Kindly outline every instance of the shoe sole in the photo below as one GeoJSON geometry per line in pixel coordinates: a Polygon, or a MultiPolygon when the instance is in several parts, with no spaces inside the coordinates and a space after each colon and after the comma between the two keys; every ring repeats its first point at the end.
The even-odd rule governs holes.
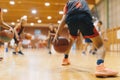
{"type": "Polygon", "coordinates": [[[113,74],[109,74],[111,75],[103,74],[95,74],[96,77],[116,77],[117,75],[117,73],[113,74]]]}
{"type": "Polygon", "coordinates": [[[62,66],[67,66],[71,64],[69,63],[65,64],[62,64],[62,66]]]}

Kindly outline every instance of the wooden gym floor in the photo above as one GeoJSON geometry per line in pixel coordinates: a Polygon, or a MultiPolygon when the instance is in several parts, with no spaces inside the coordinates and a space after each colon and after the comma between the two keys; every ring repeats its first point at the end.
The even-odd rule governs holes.
{"type": "MultiPolygon", "coordinates": [[[[63,60],[63,56],[62,54],[58,54],[53,51],[55,53],[51,55],[49,55],[47,49],[24,49],[23,51],[25,55],[24,56],[20,55],[13,55],[11,50],[10,49],[8,53],[4,53],[4,60],[0,62],[0,80],[120,80],[120,75],[119,73],[117,77],[101,78],[97,78],[94,76],[95,66],[96,60],[95,55],[83,55],[79,54],[82,52],[78,51],[71,51],[70,56],[71,65],[66,67],[61,66],[62,58],[63,60]]],[[[107,52],[106,58],[105,61],[107,67],[111,68],[120,72],[120,53],[116,52],[107,52]]]]}

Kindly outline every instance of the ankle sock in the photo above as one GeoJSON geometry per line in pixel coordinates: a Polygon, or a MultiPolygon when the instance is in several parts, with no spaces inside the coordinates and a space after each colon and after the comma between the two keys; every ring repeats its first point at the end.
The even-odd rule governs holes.
{"type": "Polygon", "coordinates": [[[68,54],[65,54],[64,57],[66,60],[68,58],[68,54]]]}
{"type": "Polygon", "coordinates": [[[97,61],[97,65],[101,65],[99,64],[104,63],[104,60],[102,59],[98,59],[97,61]]]}

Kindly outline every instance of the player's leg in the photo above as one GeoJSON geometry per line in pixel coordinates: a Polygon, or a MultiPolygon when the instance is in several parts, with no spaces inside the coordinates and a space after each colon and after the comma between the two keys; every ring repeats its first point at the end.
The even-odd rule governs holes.
{"type": "Polygon", "coordinates": [[[90,38],[92,40],[93,44],[95,47],[96,49],[97,47],[97,59],[96,63],[97,65],[95,75],[98,76],[103,76],[101,77],[108,76],[114,76],[118,73],[117,72],[110,69],[104,67],[104,60],[105,54],[105,50],[101,37],[100,38],[99,34],[95,28],[92,22],[92,19],[90,15],[86,14],[85,13],[83,17],[80,17],[79,21],[80,19],[79,24],[79,28],[81,32],[85,39],[86,38],[90,38]]]}
{"type": "Polygon", "coordinates": [[[82,54],[86,54],[86,53],[88,46],[93,42],[88,38],[85,39],[85,44],[83,49],[82,54]]]}
{"type": "Polygon", "coordinates": [[[14,45],[14,49],[13,54],[15,54],[15,56],[18,51],[18,42],[16,38],[14,36],[14,41],[15,41],[14,45]]]}
{"type": "Polygon", "coordinates": [[[92,40],[94,45],[97,49],[97,63],[95,75],[98,76],[106,77],[109,76],[115,76],[119,73],[118,72],[107,68],[105,68],[104,63],[105,54],[105,50],[102,40],[100,36],[96,36],[96,37],[90,39],[92,40]]]}
{"type": "Polygon", "coordinates": [[[68,50],[65,52],[63,61],[62,65],[69,65],[70,64],[69,59],[68,61],[70,51],[74,41],[77,37],[78,35],[78,26],[77,26],[72,22],[71,21],[73,20],[71,20],[67,22],[68,26],[68,28],[70,36],[69,37],[70,41],[69,44],[70,42],[68,50]]]}
{"type": "Polygon", "coordinates": [[[52,42],[54,38],[55,37],[50,37],[48,42],[48,46],[49,54],[52,54],[51,50],[52,46],[52,42]]]}
{"type": "Polygon", "coordinates": [[[62,64],[64,66],[71,64],[70,63],[68,57],[69,59],[69,54],[74,41],[74,38],[71,36],[69,36],[69,46],[67,51],[65,52],[64,57],[62,64]]]}
{"type": "Polygon", "coordinates": [[[22,43],[23,42],[19,41],[18,46],[18,52],[19,54],[24,55],[22,51],[22,43]]]}

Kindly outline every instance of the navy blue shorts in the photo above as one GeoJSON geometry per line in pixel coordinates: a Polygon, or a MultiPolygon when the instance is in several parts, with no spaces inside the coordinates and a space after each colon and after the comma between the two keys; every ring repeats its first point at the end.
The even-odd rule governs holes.
{"type": "Polygon", "coordinates": [[[78,32],[78,30],[81,32],[84,38],[91,38],[99,35],[99,34],[95,28],[93,24],[92,19],[90,15],[86,13],[80,13],[82,14],[78,13],[80,14],[70,15],[70,16],[66,18],[66,23],[68,26],[69,31],[70,35],[75,36],[77,36],[78,32]]]}
{"type": "Polygon", "coordinates": [[[86,38],[85,41],[87,43],[91,43],[92,41],[88,38],[86,38]]]}

